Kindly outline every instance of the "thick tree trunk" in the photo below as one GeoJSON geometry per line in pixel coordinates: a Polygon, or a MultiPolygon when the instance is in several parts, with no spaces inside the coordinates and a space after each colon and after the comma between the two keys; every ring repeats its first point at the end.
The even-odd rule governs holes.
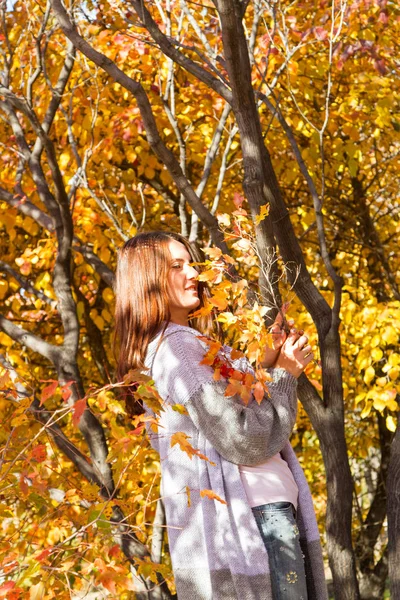
{"type": "Polygon", "coordinates": [[[318,329],[323,369],[324,407],[317,393],[319,407],[314,408],[315,399],[306,407],[320,440],[327,476],[328,501],[326,527],[329,558],[334,581],[335,597],[339,600],[357,600],[359,596],[351,534],[353,482],[349,466],[344,430],[343,395],[340,356],[339,322],[335,315],[314,285],[307,271],[303,256],[292,227],[287,209],[283,201],[269,154],[264,144],[251,81],[251,72],[247,46],[241,19],[242,6],[236,0],[217,0],[216,4],[220,17],[226,65],[232,90],[232,107],[239,128],[245,176],[243,185],[253,216],[259,213],[260,206],[269,201],[271,209],[271,219],[264,220],[262,229],[257,227],[257,243],[261,257],[270,251],[276,237],[284,262],[298,266],[300,273],[288,273],[295,282],[295,290],[311,314],[318,329]]]}
{"type": "MultiPolygon", "coordinates": [[[[387,483],[387,509],[388,527],[389,573],[391,597],[392,600],[400,600],[400,497],[400,426],[398,424],[392,444],[387,483]]],[[[397,418],[400,419],[400,413],[397,418]]]]}
{"type": "Polygon", "coordinates": [[[380,560],[376,563],[375,552],[376,546],[381,534],[382,527],[387,513],[387,493],[386,486],[390,455],[390,448],[393,435],[386,427],[386,415],[377,413],[377,418],[380,443],[380,464],[374,494],[366,517],[361,524],[360,532],[356,542],[355,551],[358,569],[360,573],[359,579],[360,585],[360,595],[363,600],[380,600],[383,596],[388,572],[387,547],[385,547],[380,560]]]}
{"type": "Polygon", "coordinates": [[[326,477],[327,495],[326,530],[328,557],[333,579],[333,583],[336,600],[355,600],[359,598],[358,585],[351,536],[351,525],[353,482],[349,466],[343,423],[343,414],[330,408],[326,408],[314,387],[303,374],[299,380],[299,396],[317,434],[324,462],[326,477]]]}

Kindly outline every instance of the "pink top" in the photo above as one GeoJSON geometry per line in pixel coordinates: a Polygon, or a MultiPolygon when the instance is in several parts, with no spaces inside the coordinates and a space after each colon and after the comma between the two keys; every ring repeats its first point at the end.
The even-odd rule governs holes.
{"type": "Polygon", "coordinates": [[[254,507],[274,502],[291,502],[297,510],[298,489],[292,474],[286,462],[279,453],[266,462],[256,466],[239,465],[239,469],[241,478],[250,506],[254,507]]]}

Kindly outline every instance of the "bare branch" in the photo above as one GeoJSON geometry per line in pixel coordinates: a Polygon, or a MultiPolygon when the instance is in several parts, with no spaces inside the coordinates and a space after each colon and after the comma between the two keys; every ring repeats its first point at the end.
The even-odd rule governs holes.
{"type": "Polygon", "coordinates": [[[50,14],[50,4],[49,0],[47,0],[46,6],[45,13],[41,22],[40,29],[35,40],[35,47],[36,61],[37,63],[35,71],[31,74],[27,81],[27,90],[26,94],[28,103],[31,108],[32,106],[32,89],[34,84],[39,76],[43,70],[42,60],[41,49],[40,45],[47,25],[50,14]]]}
{"type": "Polygon", "coordinates": [[[325,230],[323,213],[322,212],[322,202],[320,198],[314,182],[308,170],[292,130],[281,112],[278,101],[274,106],[266,95],[261,92],[255,93],[264,103],[270,111],[272,115],[276,117],[284,130],[302,174],[305,179],[311,195],[313,202],[320,248],[321,254],[326,268],[334,284],[335,290],[335,300],[333,310],[333,315],[338,321],[341,304],[342,279],[337,273],[331,262],[328,251],[325,230]]]}
{"type": "Polygon", "coordinates": [[[221,191],[227,168],[227,163],[228,155],[230,151],[232,143],[234,138],[238,132],[238,128],[235,124],[231,129],[225,147],[222,157],[220,170],[217,185],[211,210],[212,214],[216,213],[219,203],[221,191]]]}
{"type": "MultiPolygon", "coordinates": [[[[66,49],[66,57],[60,72],[56,85],[52,88],[49,78],[46,77],[48,85],[50,86],[52,93],[52,97],[42,123],[42,128],[45,133],[49,133],[52,124],[57,111],[61,103],[62,97],[71,74],[75,59],[75,47],[68,41],[66,49]]],[[[42,140],[38,136],[33,149],[33,157],[38,157],[43,149],[43,145],[42,140]]]]}
{"type": "Polygon", "coordinates": [[[2,315],[0,315],[0,329],[15,341],[31,349],[32,351],[37,352],[49,360],[54,363],[59,358],[59,348],[45,341],[38,336],[16,325],[2,315]]]}
{"type": "MultiPolygon", "coordinates": [[[[200,181],[196,189],[196,194],[201,198],[207,184],[211,172],[211,168],[218,152],[222,136],[225,129],[226,122],[231,111],[230,104],[226,103],[214,133],[212,141],[205,158],[203,173],[200,181]]],[[[194,212],[192,216],[190,236],[190,241],[194,241],[197,239],[198,225],[198,217],[194,212]]],[[[219,196],[218,185],[214,200],[211,210],[211,214],[215,214],[218,202],[215,201],[215,197],[219,196]]],[[[221,180],[222,169],[220,171],[219,183],[222,189],[223,176],[221,180]]],[[[226,159],[227,154],[223,153],[226,159]]],[[[225,169],[224,167],[223,174],[225,174],[225,169]]]]}
{"type": "Polygon", "coordinates": [[[152,561],[157,563],[161,563],[162,557],[162,548],[165,529],[166,523],[164,506],[161,498],[158,498],[155,516],[153,522],[153,529],[151,549],[151,555],[152,561]]]}

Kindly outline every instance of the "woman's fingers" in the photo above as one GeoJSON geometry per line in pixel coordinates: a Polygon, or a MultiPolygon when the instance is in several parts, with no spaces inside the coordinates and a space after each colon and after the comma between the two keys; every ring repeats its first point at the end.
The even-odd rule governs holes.
{"type": "Polygon", "coordinates": [[[312,351],[311,353],[307,354],[304,358],[302,362],[303,362],[304,367],[308,365],[310,362],[314,360],[314,355],[312,351]]]}
{"type": "Polygon", "coordinates": [[[306,355],[307,355],[312,352],[312,348],[311,345],[308,344],[302,348],[301,349],[302,352],[306,355]]]}
{"type": "Polygon", "coordinates": [[[301,349],[305,347],[308,343],[308,336],[307,336],[303,334],[302,336],[301,334],[296,343],[299,348],[301,349]]]}

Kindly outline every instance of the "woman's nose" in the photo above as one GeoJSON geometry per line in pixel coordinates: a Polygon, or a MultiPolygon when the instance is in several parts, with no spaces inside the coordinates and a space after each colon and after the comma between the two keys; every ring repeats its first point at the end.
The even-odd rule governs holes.
{"type": "Polygon", "coordinates": [[[198,274],[198,272],[194,266],[188,265],[187,274],[187,278],[189,279],[193,279],[197,278],[198,274]]]}

